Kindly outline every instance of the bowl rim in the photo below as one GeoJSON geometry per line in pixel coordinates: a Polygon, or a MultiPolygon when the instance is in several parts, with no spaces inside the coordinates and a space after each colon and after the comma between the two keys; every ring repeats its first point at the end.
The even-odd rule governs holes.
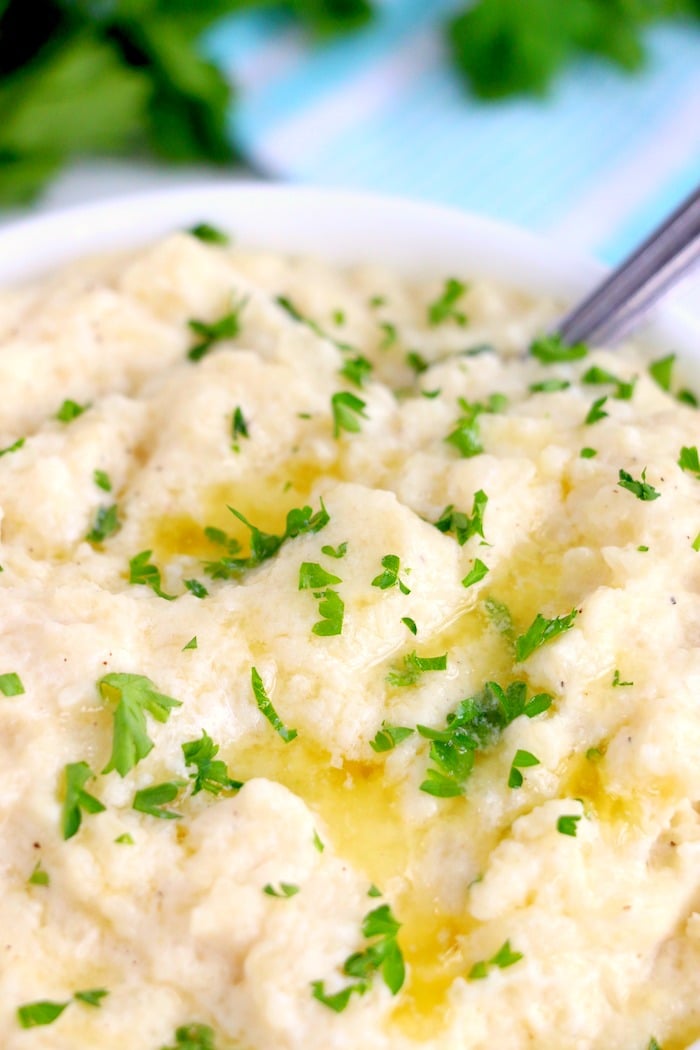
{"type": "MultiPolygon", "coordinates": [[[[183,186],[121,195],[15,220],[0,228],[0,287],[37,278],[80,256],[140,247],[165,234],[205,221],[228,228],[237,243],[295,254],[312,254],[337,264],[380,263],[416,277],[454,272],[490,277],[520,289],[571,301],[588,290],[609,269],[572,247],[499,220],[434,203],[402,197],[311,186],[236,180],[228,182],[197,182],[183,186]]],[[[658,306],[638,332],[640,342],[680,352],[681,371],[700,381],[700,319],[666,301],[658,306]]]]}

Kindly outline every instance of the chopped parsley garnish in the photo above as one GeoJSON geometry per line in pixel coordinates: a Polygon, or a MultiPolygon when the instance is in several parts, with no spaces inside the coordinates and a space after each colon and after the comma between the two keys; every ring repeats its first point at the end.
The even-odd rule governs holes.
{"type": "Polygon", "coordinates": [[[304,562],[300,565],[298,589],[302,590],[306,589],[319,590],[326,587],[326,586],[342,582],[341,578],[336,576],[325,569],[318,563],[304,562]]]}
{"type": "Polygon", "coordinates": [[[129,584],[143,585],[151,588],[158,597],[169,601],[174,600],[175,596],[165,593],[161,587],[161,574],[156,565],[150,562],[152,550],[145,550],[131,558],[129,564],[129,584]]]}
{"type": "Polygon", "coordinates": [[[106,492],[112,492],[112,485],[111,480],[108,474],[102,470],[96,469],[93,473],[93,481],[97,487],[106,492]]]}
{"type": "Polygon", "coordinates": [[[248,301],[247,296],[233,303],[232,310],[216,321],[210,323],[194,319],[188,321],[188,327],[199,339],[189,350],[187,356],[190,361],[198,362],[212,350],[216,343],[225,340],[234,339],[240,334],[242,313],[248,301]]]}
{"type": "Polygon", "coordinates": [[[70,1004],[70,1000],[62,1003],[45,1000],[41,1000],[20,1006],[17,1011],[17,1015],[20,1026],[25,1029],[53,1024],[70,1004]]]}
{"type": "Polygon", "coordinates": [[[427,371],[429,367],[429,362],[416,350],[407,352],[405,359],[408,366],[415,372],[416,376],[420,375],[427,371]]]}
{"type": "Polygon", "coordinates": [[[378,324],[383,334],[383,338],[379,346],[379,351],[386,351],[397,342],[398,336],[396,325],[390,322],[385,321],[378,324]]]}
{"type": "Polygon", "coordinates": [[[209,223],[204,222],[195,225],[187,230],[189,234],[203,242],[223,246],[227,246],[230,242],[229,235],[209,223]]]}
{"type": "Polygon", "coordinates": [[[238,405],[232,413],[231,428],[232,450],[236,452],[240,451],[239,438],[249,438],[249,429],[241,408],[238,405]]]}
{"type": "Polygon", "coordinates": [[[89,404],[81,405],[73,400],[67,399],[62,403],[55,416],[56,419],[64,423],[69,423],[82,414],[90,407],[89,404]]]}
{"type": "Polygon", "coordinates": [[[378,898],[382,896],[381,890],[373,883],[367,891],[367,895],[372,898],[378,898]]]}
{"type": "Polygon", "coordinates": [[[652,1037],[649,1042],[647,1050],[662,1050],[660,1045],[654,1037],[652,1037]]]}
{"type": "Polygon", "coordinates": [[[314,846],[316,850],[320,853],[324,852],[325,846],[321,839],[316,830],[314,830],[313,841],[314,846]]]}
{"type": "Polygon", "coordinates": [[[598,454],[597,450],[591,447],[585,447],[580,450],[580,458],[589,459],[594,458],[598,454]]]}
{"type": "Polygon", "coordinates": [[[562,362],[568,362],[580,359],[586,356],[588,352],[587,344],[580,343],[569,346],[564,344],[560,336],[555,333],[550,335],[541,336],[533,341],[530,347],[530,354],[543,364],[547,365],[562,362]]]}
{"type": "Polygon", "coordinates": [[[0,457],[15,452],[19,450],[24,446],[26,438],[18,438],[15,442],[4,448],[0,449],[0,457]]]}
{"type": "Polygon", "coordinates": [[[523,783],[523,776],[520,769],[540,765],[540,761],[535,755],[528,751],[518,749],[512,761],[508,779],[508,787],[513,789],[521,787],[523,783]]]}
{"type": "Polygon", "coordinates": [[[95,776],[88,764],[84,762],[78,762],[65,765],[65,793],[62,810],[62,828],[63,838],[67,840],[75,835],[79,829],[82,821],[81,809],[90,814],[96,814],[104,811],[105,807],[97,798],[85,791],[84,786],[87,781],[95,776]]]}
{"type": "Polygon", "coordinates": [[[490,621],[497,630],[506,637],[512,637],[514,632],[514,627],[512,617],[510,611],[506,605],[490,596],[484,598],[484,609],[490,621]]]}
{"type": "Polygon", "coordinates": [[[679,402],[694,408],[698,407],[700,403],[697,396],[691,391],[687,389],[682,389],[677,393],[676,397],[679,402]]]}
{"type": "Polygon", "coordinates": [[[416,684],[425,671],[441,671],[447,669],[447,653],[434,657],[421,657],[414,651],[404,656],[403,669],[393,669],[386,675],[386,681],[391,685],[397,687],[407,687],[416,684]]]}
{"type": "Polygon", "coordinates": [[[186,781],[179,779],[175,779],[139,790],[135,794],[133,802],[133,809],[157,818],[170,820],[181,819],[182,815],[164,807],[176,799],[182,787],[186,786],[186,781]]]}
{"type": "Polygon", "coordinates": [[[621,680],[620,671],[615,668],[612,683],[612,687],[629,687],[634,685],[634,681],[625,681],[621,680]]]}
{"type": "Polygon", "coordinates": [[[250,530],[250,555],[243,557],[235,556],[240,549],[240,544],[235,540],[229,539],[223,531],[210,526],[206,527],[204,531],[206,538],[227,548],[227,554],[217,561],[204,563],[204,571],[214,579],[230,579],[251,568],[255,568],[276,554],[281,546],[288,540],[307,533],[316,533],[322,530],[330,520],[322,499],[320,509],[314,513],[310,506],[290,509],[287,514],[285,532],[281,535],[268,534],[259,529],[248,521],[240,512],[229,506],[228,510],[250,530]]]}
{"type": "Polygon", "coordinates": [[[557,830],[559,833],[573,837],[577,837],[577,824],[581,819],[581,815],[565,815],[559,817],[557,821],[557,830]]]}
{"type": "Polygon", "coordinates": [[[119,835],[114,841],[117,844],[125,844],[132,845],[134,844],[134,840],[130,833],[126,832],[119,835]]]}
{"type": "Polygon", "coordinates": [[[198,648],[197,636],[193,636],[185,646],[184,645],[181,651],[194,650],[198,648]]]}
{"type": "Polygon", "coordinates": [[[270,723],[285,743],[289,743],[297,737],[297,731],[293,729],[288,729],[279,717],[268,696],[261,678],[254,666],[251,670],[251,679],[254,696],[259,710],[270,723]]]}
{"type": "Polygon", "coordinates": [[[373,364],[361,354],[347,360],[339,371],[343,376],[359,388],[363,387],[365,382],[370,376],[373,370],[373,364]]]}
{"type": "Polygon", "coordinates": [[[646,545],[640,545],[637,547],[637,551],[642,552],[648,552],[650,548],[646,545]]]}
{"type": "Polygon", "coordinates": [[[662,494],[650,484],[646,482],[646,468],[642,471],[641,480],[637,481],[629,473],[622,469],[619,470],[619,478],[618,483],[619,487],[625,489],[630,492],[642,501],[652,501],[658,499],[662,494]]]}
{"type": "Polygon", "coordinates": [[[678,465],[685,471],[693,473],[700,479],[700,458],[698,454],[697,446],[681,447],[681,449],[678,461],[678,465]]]}
{"type": "Polygon", "coordinates": [[[518,962],[523,958],[523,954],[512,949],[508,939],[493,957],[486,961],[481,961],[474,964],[471,969],[468,975],[468,980],[476,980],[486,978],[490,969],[494,967],[502,969],[508,968],[518,962]]]}
{"type": "Polygon", "coordinates": [[[614,398],[622,400],[629,400],[633,395],[636,379],[628,381],[624,380],[620,380],[617,376],[598,366],[593,365],[589,368],[582,377],[582,382],[593,385],[613,384],[616,388],[613,394],[614,398]]]}
{"type": "Polygon", "coordinates": [[[216,1050],[214,1041],[215,1037],[214,1031],[210,1026],[203,1024],[190,1022],[185,1025],[178,1027],[175,1032],[175,1043],[171,1046],[162,1048],[162,1050],[216,1050]]]}
{"type": "Polygon", "coordinates": [[[462,415],[458,418],[456,426],[444,440],[455,448],[463,458],[470,458],[483,452],[478,417],[485,413],[492,414],[502,412],[507,405],[507,400],[503,394],[492,394],[486,403],[478,402],[469,402],[462,398],[458,398],[458,404],[462,411],[462,415]]]}
{"type": "Polygon", "coordinates": [[[606,395],[593,402],[584,420],[584,424],[589,425],[608,417],[609,413],[605,411],[603,407],[608,399],[606,395]]]}
{"type": "Polygon", "coordinates": [[[88,989],[74,993],[74,1000],[93,1007],[99,1008],[103,999],[109,994],[108,990],[100,988],[88,989]]]}
{"type": "Polygon", "coordinates": [[[402,594],[406,595],[410,594],[410,590],[406,584],[399,578],[400,566],[400,557],[394,554],[387,554],[381,560],[381,564],[384,571],[376,576],[371,583],[372,586],[384,590],[390,589],[397,585],[402,594]]]}
{"type": "Polygon", "coordinates": [[[335,559],[342,559],[346,554],[348,546],[348,541],[344,541],[335,548],[330,545],[325,545],[321,547],[321,552],[325,555],[335,559]]]}
{"type": "Polygon", "coordinates": [[[673,367],[676,359],[676,355],[672,353],[651,363],[648,368],[649,373],[660,388],[666,392],[670,391],[671,387],[673,367]]]}
{"type": "Polygon", "coordinates": [[[375,309],[380,307],[386,305],[387,301],[386,297],[382,295],[374,295],[369,298],[368,304],[370,308],[375,309]]]}
{"type": "Polygon", "coordinates": [[[207,597],[209,593],[206,587],[201,582],[196,579],[188,579],[183,581],[184,585],[193,596],[199,599],[203,599],[207,597]]]}
{"type": "Polygon", "coordinates": [[[110,673],[96,683],[102,699],[116,704],[113,715],[113,740],[110,760],[103,770],[103,775],[114,769],[123,777],[150,753],[154,745],[146,731],[146,713],[161,723],[167,722],[173,708],[181,706],[181,702],[157,691],[152,681],[143,675],[120,673],[110,673]]]}
{"type": "Polygon", "coordinates": [[[692,544],[691,543],[692,548],[696,551],[700,551],[700,531],[696,536],[692,544]]]}
{"type": "Polygon", "coordinates": [[[487,682],[480,692],[461,701],[455,710],[447,716],[445,728],[440,730],[421,725],[416,726],[420,735],[431,741],[429,759],[433,763],[419,789],[442,799],[464,795],[466,782],[472,773],[477,753],[493,746],[505,728],[517,718],[523,715],[533,718],[547,710],[551,706],[552,697],[547,694],[537,694],[528,701],[526,683],[516,680],[505,689],[495,682],[487,682]]]}
{"type": "Polygon", "coordinates": [[[215,758],[220,749],[204,729],[200,739],[181,744],[186,767],[191,766],[195,767],[195,772],[189,774],[190,779],[193,783],[192,796],[203,790],[213,795],[218,795],[225,790],[237,791],[243,786],[242,782],[233,779],[229,776],[226,764],[223,760],[215,758]]]}
{"type": "Polygon", "coordinates": [[[318,336],[331,342],[342,352],[353,352],[354,348],[344,342],[337,340],[327,333],[323,329],[317,322],[303,315],[287,296],[281,295],[276,297],[276,303],[295,321],[306,326],[318,336]]]}
{"type": "Polygon", "coordinates": [[[344,616],[344,602],[338,592],[329,588],[315,595],[320,598],[319,605],[319,614],[322,618],[312,626],[312,633],[318,636],[325,637],[340,635],[342,632],[344,616]]]}
{"type": "Polygon", "coordinates": [[[529,385],[529,391],[533,393],[542,392],[558,392],[568,388],[572,385],[569,380],[558,378],[550,378],[529,385]]]}
{"type": "Polygon", "coordinates": [[[381,728],[370,742],[370,746],[375,752],[380,753],[386,752],[392,750],[400,743],[414,733],[415,729],[407,727],[390,725],[386,721],[382,721],[381,728]]]}
{"type": "Polygon", "coordinates": [[[332,314],[332,321],[336,326],[341,327],[345,324],[346,320],[345,312],[341,309],[335,309],[332,314]]]}
{"type": "Polygon", "coordinates": [[[421,396],[427,399],[434,399],[438,397],[441,393],[441,387],[433,390],[421,390],[421,396]]]}
{"type": "Polygon", "coordinates": [[[0,692],[6,697],[12,697],[24,694],[25,689],[19,676],[16,672],[0,673],[0,692]]]}
{"type": "Polygon", "coordinates": [[[266,895],[278,898],[288,899],[294,896],[300,892],[300,888],[298,885],[284,882],[280,882],[277,890],[273,885],[269,883],[264,886],[263,891],[266,895]]]}
{"type": "Polygon", "coordinates": [[[527,631],[516,639],[515,646],[516,660],[521,663],[526,659],[537,649],[571,628],[579,610],[573,609],[570,613],[549,619],[538,613],[527,631]]]}
{"type": "Polygon", "coordinates": [[[50,884],[50,878],[48,873],[43,869],[41,860],[38,860],[32,872],[27,881],[30,885],[47,886],[50,884]]]}
{"type": "Polygon", "coordinates": [[[341,430],[353,433],[359,432],[361,428],[360,418],[367,418],[365,411],[366,404],[363,400],[348,392],[339,392],[331,396],[331,404],[334,426],[334,437],[338,437],[341,430]]]}
{"type": "Polygon", "coordinates": [[[474,561],[473,566],[469,573],[462,579],[462,586],[467,588],[482,580],[488,573],[489,569],[484,562],[477,558],[474,561]]]}
{"type": "Polygon", "coordinates": [[[384,904],[369,912],[363,920],[362,933],[368,942],[364,949],[354,953],[346,959],[343,965],[343,974],[355,978],[354,982],[335,994],[325,993],[325,981],[315,981],[311,984],[313,997],[335,1012],[343,1012],[353,994],[363,995],[370,987],[375,976],[380,975],[392,995],[396,995],[403,985],[405,978],[405,966],[402,952],[396,937],[401,925],[394,917],[388,904],[384,904]]]}
{"type": "Polygon", "coordinates": [[[484,538],[483,516],[489,498],[483,490],[479,490],[474,494],[471,517],[462,511],[455,511],[453,505],[448,505],[434,524],[443,533],[453,532],[460,546],[464,545],[468,539],[474,535],[478,535],[484,538]]]}
{"type": "Polygon", "coordinates": [[[427,307],[427,318],[429,325],[434,327],[450,320],[461,326],[465,326],[468,322],[465,314],[457,309],[457,305],[467,291],[467,285],[454,278],[448,278],[445,282],[443,290],[440,296],[427,307]]]}
{"type": "Polygon", "coordinates": [[[417,626],[415,620],[409,617],[402,617],[401,621],[414,636],[417,635],[417,626]]]}
{"type": "Polygon", "coordinates": [[[101,544],[106,539],[118,532],[121,527],[121,523],[118,516],[118,506],[115,504],[108,507],[103,506],[98,508],[92,525],[85,538],[90,544],[101,544]]]}

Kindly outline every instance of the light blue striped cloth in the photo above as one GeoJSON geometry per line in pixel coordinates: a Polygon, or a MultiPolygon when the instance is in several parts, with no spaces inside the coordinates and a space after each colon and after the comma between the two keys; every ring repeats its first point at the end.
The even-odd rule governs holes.
{"type": "Polygon", "coordinates": [[[313,45],[293,23],[276,13],[260,12],[224,19],[206,38],[207,51],[239,85],[239,97],[231,115],[232,132],[252,164],[262,172],[293,181],[395,193],[456,205],[562,237],[610,262],[616,261],[700,180],[700,24],[661,24],[648,34],[650,60],[643,75],[629,76],[604,62],[584,57],[561,76],[546,100],[519,99],[487,104],[470,97],[450,66],[440,29],[451,12],[464,6],[464,0],[383,0],[376,23],[348,37],[313,45]]]}

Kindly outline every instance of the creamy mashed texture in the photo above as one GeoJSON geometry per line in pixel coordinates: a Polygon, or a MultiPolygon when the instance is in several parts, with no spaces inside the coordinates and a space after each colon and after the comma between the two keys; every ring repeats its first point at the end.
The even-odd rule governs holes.
{"type": "Polygon", "coordinates": [[[0,304],[0,784],[0,1045],[7,1050],[162,1050],[297,1050],[438,1048],[442,1050],[680,1050],[700,1036],[700,475],[697,410],[674,389],[670,359],[652,369],[637,351],[526,349],[555,313],[554,306],[461,274],[417,284],[371,267],[343,273],[313,262],[225,247],[182,233],[137,254],[77,265],[34,285],[3,293],[0,304]]]}

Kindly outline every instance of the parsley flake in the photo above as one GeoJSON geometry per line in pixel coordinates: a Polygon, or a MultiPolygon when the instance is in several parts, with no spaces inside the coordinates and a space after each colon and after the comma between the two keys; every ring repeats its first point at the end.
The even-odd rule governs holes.
{"type": "Polygon", "coordinates": [[[508,779],[508,787],[513,789],[521,787],[523,783],[523,776],[520,769],[540,765],[540,761],[535,755],[528,751],[518,749],[512,761],[508,779]]]}
{"type": "Polygon", "coordinates": [[[209,223],[203,222],[189,228],[186,232],[205,243],[226,246],[230,243],[229,235],[209,223]]]}
{"type": "Polygon", "coordinates": [[[594,458],[598,454],[597,450],[591,447],[585,447],[580,450],[580,458],[589,459],[594,458]]]}
{"type": "Polygon", "coordinates": [[[213,322],[207,322],[193,319],[188,321],[189,328],[198,337],[198,341],[190,348],[187,354],[188,359],[193,362],[198,362],[211,351],[215,344],[221,341],[234,339],[240,334],[241,326],[241,315],[248,301],[247,296],[232,304],[232,309],[218,320],[213,322]]]}
{"type": "Polygon", "coordinates": [[[17,1015],[20,1026],[25,1029],[53,1024],[70,1004],[70,1000],[62,1003],[45,1000],[41,1000],[20,1006],[17,1011],[17,1015]]]}
{"type": "Polygon", "coordinates": [[[181,706],[181,702],[157,691],[151,679],[141,675],[120,673],[110,673],[96,683],[102,699],[116,704],[113,715],[113,740],[110,760],[103,770],[103,775],[115,769],[122,778],[150,753],[154,745],[146,730],[146,712],[159,722],[164,723],[168,721],[172,709],[181,706]]]}
{"type": "Polygon", "coordinates": [[[162,1050],[216,1050],[214,1042],[215,1036],[214,1030],[209,1025],[191,1022],[177,1028],[175,1032],[175,1043],[171,1046],[162,1048],[162,1050]]]}
{"type": "Polygon", "coordinates": [[[415,620],[409,617],[402,617],[401,621],[414,636],[417,635],[417,626],[415,620]]]}
{"type": "Polygon", "coordinates": [[[348,541],[344,541],[335,548],[330,545],[325,545],[321,547],[321,552],[327,556],[338,560],[344,557],[348,548],[348,541]]]}
{"type": "Polygon", "coordinates": [[[38,860],[35,866],[27,881],[30,885],[47,886],[50,884],[50,878],[48,873],[43,869],[41,860],[38,860]]]}
{"type": "Polygon", "coordinates": [[[243,786],[242,782],[233,779],[229,776],[225,761],[215,758],[220,749],[204,729],[200,739],[181,744],[186,767],[194,766],[196,771],[188,775],[193,782],[192,795],[196,795],[203,790],[213,795],[218,795],[224,790],[230,790],[237,791],[243,786]]]}
{"type": "Polygon", "coordinates": [[[325,849],[325,845],[320,838],[317,831],[314,829],[313,841],[314,847],[319,853],[323,853],[325,849]]]}
{"type": "Polygon", "coordinates": [[[229,579],[241,574],[247,569],[254,568],[275,555],[284,543],[303,534],[320,532],[331,519],[321,499],[319,511],[313,513],[311,506],[288,510],[285,530],[282,535],[268,534],[259,529],[246,519],[240,512],[228,505],[228,510],[250,530],[250,552],[248,556],[240,557],[236,556],[241,547],[238,541],[229,538],[223,531],[210,526],[204,529],[205,536],[211,541],[225,547],[227,552],[225,556],[217,561],[204,563],[204,571],[214,579],[229,579]]]}
{"type": "Polygon", "coordinates": [[[209,593],[206,587],[199,581],[195,579],[188,579],[183,581],[184,585],[193,596],[199,599],[203,599],[207,597],[209,593]]]}
{"type": "Polygon", "coordinates": [[[118,516],[118,506],[115,504],[108,507],[103,506],[98,508],[92,525],[85,538],[91,544],[101,544],[106,539],[118,532],[121,527],[121,523],[118,516]]]}
{"type": "Polygon", "coordinates": [[[19,450],[24,446],[26,438],[19,438],[15,442],[4,448],[0,449],[0,457],[5,455],[10,454],[19,450]]]}
{"type": "Polygon", "coordinates": [[[386,681],[391,685],[397,687],[407,687],[416,684],[425,671],[441,671],[447,669],[447,653],[434,657],[421,657],[414,651],[404,656],[403,669],[393,669],[386,675],[386,681]]]}
{"type": "Polygon", "coordinates": [[[663,391],[669,392],[671,387],[673,367],[676,359],[676,355],[672,353],[651,363],[648,368],[649,373],[652,378],[663,391]]]}
{"type": "Polygon", "coordinates": [[[551,378],[534,383],[529,385],[529,391],[533,393],[544,392],[558,392],[569,388],[571,385],[570,381],[560,378],[551,378]]]}
{"type": "Polygon", "coordinates": [[[558,818],[557,823],[557,831],[562,834],[573,837],[577,837],[577,824],[581,819],[581,815],[563,815],[558,818]]]}
{"type": "Polygon", "coordinates": [[[700,478],[700,458],[698,454],[697,446],[681,447],[681,449],[678,461],[678,465],[684,470],[695,474],[696,478],[700,478]]]}
{"type": "Polygon", "coordinates": [[[574,608],[570,613],[549,619],[538,613],[527,631],[516,639],[515,646],[516,660],[520,663],[526,659],[537,649],[571,628],[579,612],[574,608]]]}
{"type": "Polygon", "coordinates": [[[609,413],[605,411],[603,407],[608,399],[606,395],[593,402],[584,420],[584,425],[591,425],[598,421],[608,417],[609,413]]]}
{"type": "Polygon", "coordinates": [[[322,618],[314,624],[311,632],[318,636],[325,637],[340,635],[342,631],[344,616],[344,602],[338,592],[329,588],[319,593],[319,614],[322,618]]]}
{"type": "Polygon", "coordinates": [[[429,367],[429,363],[422,354],[415,350],[407,352],[405,359],[407,365],[415,372],[416,376],[420,375],[427,371],[429,367]]]}
{"type": "Polygon", "coordinates": [[[67,399],[62,403],[55,416],[56,419],[64,423],[69,423],[84,413],[90,406],[89,404],[82,405],[73,400],[67,399]]]}
{"type": "Polygon", "coordinates": [[[266,895],[277,898],[288,899],[294,896],[300,892],[300,888],[298,885],[284,882],[280,882],[278,890],[270,882],[264,886],[263,891],[266,895]]]}
{"type": "Polygon", "coordinates": [[[394,917],[388,904],[383,904],[367,914],[363,920],[362,933],[368,943],[365,948],[348,956],[343,965],[343,973],[356,981],[335,994],[326,994],[324,981],[314,981],[311,986],[313,997],[327,1007],[338,1013],[344,1010],[353,994],[363,995],[370,987],[375,976],[380,975],[392,995],[396,995],[403,985],[405,978],[405,966],[402,952],[396,937],[401,925],[394,917]]]}
{"type": "Polygon", "coordinates": [[[105,807],[98,799],[84,790],[84,786],[87,781],[95,776],[88,764],[84,762],[78,762],[65,765],[65,793],[62,810],[62,830],[64,841],[72,837],[79,831],[82,820],[81,810],[91,814],[96,814],[104,811],[105,807]]]}
{"type": "Polygon", "coordinates": [[[176,799],[182,787],[186,786],[186,781],[179,779],[175,779],[139,790],[135,793],[132,808],[138,811],[157,818],[170,820],[182,818],[182,814],[163,808],[176,799]]]}
{"type": "Polygon", "coordinates": [[[366,404],[363,400],[348,392],[339,392],[331,396],[331,406],[334,425],[334,437],[338,437],[342,429],[351,433],[358,433],[361,429],[360,418],[367,419],[365,411],[366,404]]]}
{"type": "Polygon", "coordinates": [[[379,327],[383,334],[383,338],[379,346],[379,351],[386,351],[398,341],[398,333],[395,324],[385,321],[379,323],[379,327]]]}
{"type": "Polygon", "coordinates": [[[455,278],[451,277],[446,280],[441,295],[427,307],[427,319],[430,326],[434,327],[451,320],[460,326],[466,326],[467,318],[465,314],[457,309],[457,305],[467,291],[468,286],[455,278]]]}
{"type": "Polygon", "coordinates": [[[397,585],[402,594],[406,595],[410,594],[410,590],[405,583],[399,578],[400,566],[400,560],[399,556],[392,554],[387,554],[381,560],[381,564],[384,571],[376,576],[371,583],[372,586],[384,590],[390,589],[397,585]]]}
{"type": "Polygon", "coordinates": [[[109,475],[104,471],[97,469],[93,473],[93,481],[97,487],[106,492],[112,492],[112,484],[109,475]]]}
{"type": "Polygon", "coordinates": [[[618,484],[620,488],[626,489],[642,501],[652,501],[658,499],[662,494],[650,484],[646,482],[646,468],[642,471],[641,480],[637,481],[627,472],[622,469],[619,470],[619,477],[618,484]]]}
{"type": "Polygon", "coordinates": [[[361,354],[347,360],[339,371],[339,373],[359,388],[362,388],[371,375],[373,368],[373,364],[361,354]]]}
{"type": "Polygon", "coordinates": [[[132,845],[134,844],[134,840],[130,833],[126,832],[119,835],[114,841],[117,844],[125,844],[132,845]]]}
{"type": "Polygon", "coordinates": [[[629,687],[634,685],[634,681],[625,681],[621,680],[620,673],[619,669],[615,669],[614,672],[612,683],[611,683],[613,687],[629,687]]]}
{"type": "Polygon", "coordinates": [[[370,747],[377,753],[382,753],[392,750],[400,743],[414,733],[414,729],[407,727],[390,725],[386,721],[382,721],[381,727],[376,734],[373,740],[370,741],[370,747]]]}
{"type": "Polygon", "coordinates": [[[254,696],[259,710],[270,723],[285,743],[289,743],[297,737],[297,731],[293,729],[288,729],[279,717],[266,691],[258,671],[254,666],[251,670],[251,679],[254,696]]]}
{"type": "Polygon", "coordinates": [[[249,438],[249,429],[241,408],[238,405],[232,413],[231,428],[232,450],[236,452],[240,451],[239,438],[249,438]]]}
{"type": "Polygon", "coordinates": [[[598,366],[593,365],[589,368],[581,378],[581,382],[593,385],[598,385],[611,384],[615,386],[613,397],[620,400],[628,400],[632,397],[636,383],[636,378],[630,381],[620,380],[617,376],[598,366]]]}
{"type": "Polygon", "coordinates": [[[473,566],[469,573],[462,579],[462,586],[467,588],[482,580],[488,573],[489,569],[484,562],[477,558],[474,561],[473,566]]]}
{"type": "Polygon", "coordinates": [[[341,578],[329,572],[318,563],[304,562],[300,565],[298,589],[302,590],[306,589],[319,590],[329,585],[343,582],[341,578]]]}
{"type": "Polygon", "coordinates": [[[501,394],[492,394],[486,402],[469,402],[462,398],[457,399],[462,413],[458,419],[455,427],[444,440],[455,448],[463,458],[470,458],[483,452],[478,417],[484,413],[492,414],[502,412],[507,404],[507,399],[501,394]]]}
{"type": "Polygon", "coordinates": [[[468,980],[474,980],[483,979],[488,976],[489,969],[496,967],[503,969],[507,968],[517,963],[523,958],[523,954],[512,949],[508,939],[493,957],[487,961],[476,962],[468,974],[468,980]]]}
{"type": "Polygon", "coordinates": [[[562,362],[568,362],[580,359],[586,356],[588,352],[587,344],[580,343],[569,346],[564,344],[559,334],[554,334],[542,336],[532,341],[529,353],[543,364],[547,365],[562,362]]]}
{"type": "Polygon", "coordinates": [[[149,562],[153,551],[145,550],[131,558],[129,564],[129,583],[135,585],[143,585],[151,588],[158,597],[170,601],[174,600],[175,596],[165,593],[161,587],[161,574],[156,565],[149,562]]]}
{"type": "Polygon", "coordinates": [[[455,511],[453,505],[448,505],[434,524],[443,533],[454,533],[459,545],[463,546],[472,536],[478,535],[484,538],[484,531],[483,517],[489,498],[483,490],[479,490],[474,494],[471,516],[461,511],[455,511]]]}
{"type": "Polygon", "coordinates": [[[89,1006],[99,1008],[103,999],[109,994],[108,990],[100,988],[79,991],[74,994],[74,1000],[78,1001],[89,1006]]]}
{"type": "Polygon", "coordinates": [[[696,536],[692,544],[691,543],[692,548],[696,551],[700,551],[700,531],[696,536]]]}
{"type": "Polygon", "coordinates": [[[0,673],[0,692],[6,697],[12,697],[25,694],[25,689],[19,676],[16,672],[0,673]]]}
{"type": "Polygon", "coordinates": [[[193,636],[186,644],[182,649],[183,652],[189,650],[194,650],[198,648],[197,636],[193,636]]]}

